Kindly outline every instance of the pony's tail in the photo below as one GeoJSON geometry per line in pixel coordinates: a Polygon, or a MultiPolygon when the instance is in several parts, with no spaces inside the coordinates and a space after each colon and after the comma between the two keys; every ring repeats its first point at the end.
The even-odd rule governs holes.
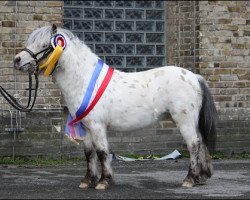
{"type": "Polygon", "coordinates": [[[216,127],[217,117],[217,113],[213,98],[207,84],[203,78],[204,77],[199,76],[198,79],[201,88],[202,94],[202,103],[201,108],[199,114],[199,118],[198,127],[204,142],[208,149],[211,154],[213,154],[215,150],[216,138],[216,127]]]}

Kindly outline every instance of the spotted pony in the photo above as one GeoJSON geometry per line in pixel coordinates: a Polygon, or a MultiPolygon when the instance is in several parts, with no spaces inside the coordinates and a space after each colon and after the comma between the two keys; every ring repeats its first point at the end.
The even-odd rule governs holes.
{"type": "MultiPolygon", "coordinates": [[[[180,67],[172,66],[165,66],[140,72],[127,73],[114,69],[110,82],[97,103],[91,111],[83,118],[80,121],[86,132],[83,142],[87,165],[87,171],[79,186],[81,188],[95,187],[97,189],[107,189],[114,181],[114,174],[111,166],[111,162],[108,158],[109,152],[109,147],[107,137],[107,130],[130,131],[142,128],[156,122],[162,116],[166,113],[170,113],[174,121],[187,145],[190,155],[190,163],[187,175],[184,179],[182,184],[185,188],[200,184],[204,184],[212,175],[213,171],[211,159],[208,149],[213,149],[216,130],[216,110],[213,99],[207,84],[203,77],[188,70],[180,67]],[[99,177],[97,163],[98,158],[101,164],[101,176],[99,177]]],[[[70,31],[65,29],[53,27],[53,32],[51,26],[46,26],[37,29],[30,34],[26,44],[26,48],[35,53],[40,51],[49,46],[55,33],[60,34],[64,37],[67,45],[60,56],[52,75],[61,91],[69,111],[74,118],[81,103],[92,75],[100,58],[82,41],[70,31]]],[[[14,65],[15,68],[23,71],[27,71],[26,64],[31,62],[35,59],[26,51],[22,51],[15,56],[14,65]]],[[[106,74],[105,70],[102,70],[97,80],[93,92],[93,97],[97,92],[98,88],[106,74]]],[[[40,63],[46,62],[46,58],[43,58],[40,63]]],[[[38,59],[43,55],[37,55],[38,59]]]]}

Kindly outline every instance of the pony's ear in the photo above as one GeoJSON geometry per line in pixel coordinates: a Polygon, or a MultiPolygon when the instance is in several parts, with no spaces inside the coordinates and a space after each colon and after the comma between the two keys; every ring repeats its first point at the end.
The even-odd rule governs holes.
{"type": "Polygon", "coordinates": [[[52,35],[56,34],[57,32],[57,26],[54,24],[52,24],[52,35]]]}

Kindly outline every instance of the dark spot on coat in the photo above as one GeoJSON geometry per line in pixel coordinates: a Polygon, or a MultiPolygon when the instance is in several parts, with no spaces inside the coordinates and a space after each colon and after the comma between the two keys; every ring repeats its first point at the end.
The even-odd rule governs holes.
{"type": "Polygon", "coordinates": [[[187,72],[183,69],[181,71],[185,76],[187,72]]]}
{"type": "Polygon", "coordinates": [[[184,77],[185,76],[180,75],[181,79],[181,80],[185,82],[186,81],[184,77]]]}
{"type": "Polygon", "coordinates": [[[132,84],[128,87],[131,88],[135,88],[135,84],[132,84]]]}
{"type": "Polygon", "coordinates": [[[183,110],[182,111],[183,114],[187,114],[187,110],[185,109],[183,110]]]}

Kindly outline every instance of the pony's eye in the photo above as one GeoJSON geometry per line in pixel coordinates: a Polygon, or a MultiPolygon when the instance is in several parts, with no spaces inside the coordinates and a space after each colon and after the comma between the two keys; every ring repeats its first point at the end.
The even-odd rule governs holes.
{"type": "Polygon", "coordinates": [[[47,48],[48,46],[48,44],[43,44],[42,48],[47,48]]]}

